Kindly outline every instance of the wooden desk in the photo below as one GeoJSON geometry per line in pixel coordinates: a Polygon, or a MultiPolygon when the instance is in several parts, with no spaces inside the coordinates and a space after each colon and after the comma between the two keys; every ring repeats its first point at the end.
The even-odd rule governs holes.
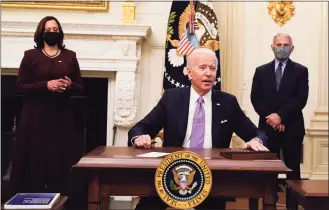
{"type": "MultiPolygon", "coordinates": [[[[56,210],[60,210],[64,209],[64,205],[66,201],[68,198],[67,196],[60,196],[59,198],[51,209],[56,210]]],[[[5,209],[4,208],[5,203],[7,203],[7,200],[4,204],[3,202],[1,209],[5,209]]]]}
{"type": "Polygon", "coordinates": [[[288,205],[292,206],[296,206],[299,204],[304,207],[304,210],[316,209],[319,210],[329,210],[329,199],[328,184],[328,180],[286,180],[287,185],[287,199],[288,205]]]}
{"type": "MultiPolygon", "coordinates": [[[[185,149],[182,148],[165,148],[139,149],[131,147],[111,147],[101,146],[92,151],[85,156],[73,167],[88,170],[88,209],[96,209],[99,204],[101,209],[108,210],[110,197],[115,195],[128,196],[138,196],[157,195],[154,185],[154,175],[157,167],[163,158],[145,158],[135,157],[137,155],[152,151],[163,152],[173,152],[185,149]]],[[[264,209],[276,209],[275,203],[276,201],[275,197],[277,190],[277,178],[279,173],[286,173],[290,171],[281,160],[234,160],[226,159],[220,155],[221,149],[204,149],[200,150],[191,150],[205,159],[212,171],[213,180],[211,196],[237,197],[254,198],[263,198],[264,209]]]]}

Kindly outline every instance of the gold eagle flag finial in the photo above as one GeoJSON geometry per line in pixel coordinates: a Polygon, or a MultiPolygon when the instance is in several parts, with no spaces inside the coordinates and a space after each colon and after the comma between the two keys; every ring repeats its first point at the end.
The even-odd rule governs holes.
{"type": "Polygon", "coordinates": [[[188,30],[188,31],[190,35],[195,33],[195,23],[194,25],[195,19],[195,15],[194,2],[191,0],[189,4],[189,6],[191,10],[190,9],[191,13],[189,15],[188,30]]]}

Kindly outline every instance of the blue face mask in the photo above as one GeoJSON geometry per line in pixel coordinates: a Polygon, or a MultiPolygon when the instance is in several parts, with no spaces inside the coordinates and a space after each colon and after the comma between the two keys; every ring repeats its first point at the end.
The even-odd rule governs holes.
{"type": "Polygon", "coordinates": [[[282,61],[288,59],[291,53],[290,48],[291,47],[285,46],[281,46],[279,47],[273,47],[272,49],[274,53],[276,59],[282,61]]]}

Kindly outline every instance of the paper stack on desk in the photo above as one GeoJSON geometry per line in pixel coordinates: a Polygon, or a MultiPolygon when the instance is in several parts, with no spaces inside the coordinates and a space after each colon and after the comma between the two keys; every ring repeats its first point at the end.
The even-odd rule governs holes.
{"type": "Polygon", "coordinates": [[[171,153],[157,152],[148,152],[150,153],[146,153],[135,156],[138,157],[144,157],[155,158],[165,156],[171,153]]]}

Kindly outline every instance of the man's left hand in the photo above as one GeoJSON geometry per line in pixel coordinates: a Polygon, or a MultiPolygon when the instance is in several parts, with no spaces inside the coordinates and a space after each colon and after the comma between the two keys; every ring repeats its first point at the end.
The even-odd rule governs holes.
{"type": "Polygon", "coordinates": [[[250,141],[245,143],[245,146],[244,144],[243,149],[251,149],[255,151],[269,151],[265,146],[255,139],[253,139],[250,141]]]}

